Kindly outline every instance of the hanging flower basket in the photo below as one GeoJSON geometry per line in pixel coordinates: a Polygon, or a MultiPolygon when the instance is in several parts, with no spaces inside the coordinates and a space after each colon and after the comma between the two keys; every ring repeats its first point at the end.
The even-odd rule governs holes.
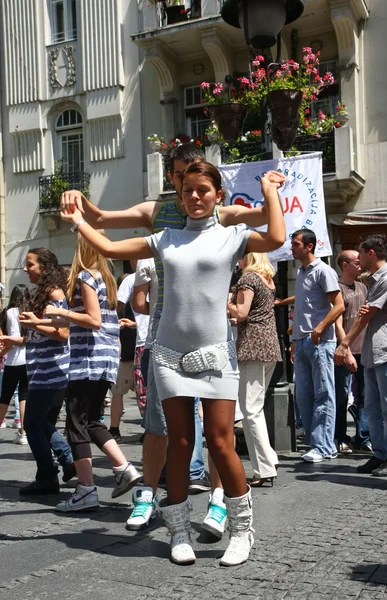
{"type": "Polygon", "coordinates": [[[225,142],[229,143],[233,143],[237,140],[241,133],[247,112],[247,108],[244,104],[233,102],[228,102],[230,103],[212,105],[210,109],[219,131],[225,142]]]}
{"type": "Polygon", "coordinates": [[[287,89],[277,89],[279,90],[270,91],[267,96],[267,101],[272,117],[272,138],[280,150],[285,151],[289,150],[296,138],[299,121],[299,112],[303,96],[301,90],[287,89]]]}

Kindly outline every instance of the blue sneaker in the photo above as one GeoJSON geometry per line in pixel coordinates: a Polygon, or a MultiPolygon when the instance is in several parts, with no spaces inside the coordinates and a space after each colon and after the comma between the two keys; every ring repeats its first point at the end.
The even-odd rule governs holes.
{"type": "Polygon", "coordinates": [[[134,507],[132,512],[126,524],[126,529],[134,531],[140,530],[148,526],[151,519],[155,517],[157,513],[159,501],[157,494],[153,497],[153,491],[151,487],[145,486],[138,486],[133,488],[132,496],[134,507]]]}
{"type": "Polygon", "coordinates": [[[223,500],[224,492],[222,488],[216,488],[211,496],[209,496],[208,511],[203,523],[203,528],[211,533],[219,539],[221,539],[224,532],[227,518],[227,511],[226,506],[223,500]]]}

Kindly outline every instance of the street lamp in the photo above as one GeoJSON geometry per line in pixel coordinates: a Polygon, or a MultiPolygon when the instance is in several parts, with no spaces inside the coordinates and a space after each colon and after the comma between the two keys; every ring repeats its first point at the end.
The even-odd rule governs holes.
{"type": "Polygon", "coordinates": [[[303,0],[226,0],[221,11],[221,15],[224,21],[230,25],[244,30],[245,37],[247,45],[259,50],[272,47],[276,43],[277,37],[283,27],[299,18],[302,14],[304,9],[303,0]]]}

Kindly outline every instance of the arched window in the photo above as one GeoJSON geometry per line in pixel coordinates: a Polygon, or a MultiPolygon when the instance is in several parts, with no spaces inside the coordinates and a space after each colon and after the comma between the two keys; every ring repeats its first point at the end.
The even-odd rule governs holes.
{"type": "Polygon", "coordinates": [[[61,160],[64,173],[74,173],[83,172],[84,168],[83,133],[83,121],[82,116],[76,109],[67,109],[58,116],[56,123],[57,147],[57,158],[61,160]]]}

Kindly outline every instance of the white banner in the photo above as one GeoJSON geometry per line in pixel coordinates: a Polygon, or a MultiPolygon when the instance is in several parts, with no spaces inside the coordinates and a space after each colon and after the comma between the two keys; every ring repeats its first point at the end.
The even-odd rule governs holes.
{"type": "MultiPolygon", "coordinates": [[[[315,253],[316,257],[328,256],[332,254],[327,228],[322,175],[322,152],[317,152],[310,154],[250,163],[223,165],[219,167],[222,175],[227,196],[224,204],[240,204],[250,208],[260,206],[264,204],[260,184],[260,180],[263,174],[269,170],[276,170],[285,174],[287,178],[285,183],[279,192],[283,204],[287,236],[285,244],[279,249],[270,253],[270,261],[275,262],[293,259],[290,248],[291,236],[295,230],[305,228],[312,229],[316,233],[317,243],[315,253]]],[[[265,232],[266,226],[259,229],[265,232]]]]}

